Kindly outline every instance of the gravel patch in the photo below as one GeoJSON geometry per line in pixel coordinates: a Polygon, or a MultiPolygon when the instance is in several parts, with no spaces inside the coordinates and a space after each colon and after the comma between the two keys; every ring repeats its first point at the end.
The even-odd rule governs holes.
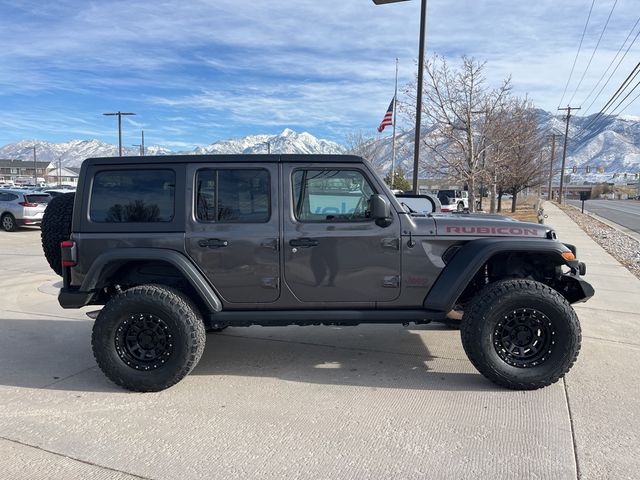
{"type": "Polygon", "coordinates": [[[582,214],[579,210],[571,206],[561,205],[556,204],[579,226],[602,247],[636,276],[640,279],[640,242],[629,236],[613,228],[586,214],[582,214]]]}

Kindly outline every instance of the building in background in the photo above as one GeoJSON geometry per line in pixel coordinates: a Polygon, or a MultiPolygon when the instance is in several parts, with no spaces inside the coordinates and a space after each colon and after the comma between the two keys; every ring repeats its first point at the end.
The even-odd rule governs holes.
{"type": "MultiPolygon", "coordinates": [[[[34,161],[27,161],[7,159],[0,159],[0,183],[19,186],[17,185],[33,184],[34,180],[34,161]]],[[[37,183],[43,183],[47,182],[46,178],[47,168],[50,162],[38,161],[35,164],[37,183]]]]}
{"type": "MultiPolygon", "coordinates": [[[[66,185],[76,187],[80,168],[66,167],[57,165],[53,162],[37,161],[35,163],[37,182],[38,185],[45,183],[49,185],[66,185]]],[[[0,186],[7,185],[14,186],[29,185],[33,185],[34,181],[34,161],[29,161],[6,159],[0,159],[0,186]]]]}
{"type": "Polygon", "coordinates": [[[46,183],[53,185],[63,185],[76,187],[77,185],[80,168],[60,166],[52,162],[52,163],[48,165],[46,172],[46,183]]]}

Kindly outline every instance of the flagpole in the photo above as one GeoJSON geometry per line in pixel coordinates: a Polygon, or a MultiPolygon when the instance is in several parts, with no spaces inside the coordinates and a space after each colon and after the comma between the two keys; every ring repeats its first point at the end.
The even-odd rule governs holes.
{"type": "Polygon", "coordinates": [[[396,150],[396,115],[397,93],[398,71],[398,59],[396,56],[395,88],[394,94],[393,109],[393,123],[392,146],[392,157],[391,180],[391,188],[394,189],[395,172],[396,150]]]}

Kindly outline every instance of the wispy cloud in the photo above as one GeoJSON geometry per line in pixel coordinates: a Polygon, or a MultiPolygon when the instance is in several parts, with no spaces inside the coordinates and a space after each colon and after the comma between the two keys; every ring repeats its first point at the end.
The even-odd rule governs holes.
{"type": "MultiPolygon", "coordinates": [[[[65,140],[72,136],[89,135],[113,142],[113,125],[100,116],[102,112],[116,109],[136,111],[138,117],[126,119],[127,134],[141,129],[168,145],[195,145],[244,134],[274,131],[286,127],[303,129],[338,140],[349,130],[375,128],[393,92],[394,58],[400,58],[400,84],[407,84],[415,75],[420,1],[412,1],[377,7],[371,2],[299,0],[295,2],[243,2],[238,0],[138,2],[84,2],[69,0],[48,3],[26,0],[20,2],[0,1],[0,127],[0,145],[26,137],[65,140]]],[[[512,75],[515,94],[528,94],[539,107],[553,111],[561,98],[590,4],[582,0],[516,2],[505,0],[463,0],[456,2],[429,2],[427,33],[427,54],[436,52],[454,61],[464,54],[487,60],[488,81],[495,83],[512,75]]],[[[619,0],[598,52],[574,100],[579,103],[593,87],[638,17],[637,0],[619,0]]],[[[597,1],[570,91],[574,90],[614,1],[597,1]]],[[[601,106],[635,64],[640,52],[638,41],[595,107],[601,106]]],[[[640,115],[638,104],[625,112],[640,115]]]]}

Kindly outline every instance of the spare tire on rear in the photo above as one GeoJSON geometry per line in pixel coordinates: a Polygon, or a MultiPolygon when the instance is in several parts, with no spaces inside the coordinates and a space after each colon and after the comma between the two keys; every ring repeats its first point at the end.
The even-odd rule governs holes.
{"type": "Polygon", "coordinates": [[[75,193],[66,193],[53,198],[49,203],[43,216],[41,227],[41,240],[44,254],[50,266],[58,275],[62,275],[62,265],[60,243],[70,238],[73,207],[75,193]]]}

